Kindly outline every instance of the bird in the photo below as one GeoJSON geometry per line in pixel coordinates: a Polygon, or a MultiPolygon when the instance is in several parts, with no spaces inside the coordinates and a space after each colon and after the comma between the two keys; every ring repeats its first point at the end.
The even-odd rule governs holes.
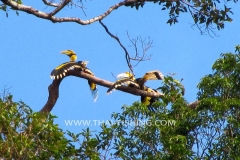
{"type": "Polygon", "coordinates": [[[135,79],[135,77],[129,72],[122,73],[117,76],[117,78],[127,78],[127,77],[132,80],[136,82],[140,87],[141,88],[142,88],[147,80],[163,80],[164,78],[163,74],[159,71],[158,70],[154,70],[152,71],[146,72],[143,77],[135,79]]]}
{"type": "Polygon", "coordinates": [[[164,75],[159,71],[158,70],[154,70],[152,71],[146,72],[143,77],[139,78],[136,79],[132,73],[128,72],[118,74],[117,77],[118,80],[107,90],[107,94],[111,92],[111,91],[115,89],[119,86],[124,85],[130,86],[137,88],[144,89],[144,85],[147,80],[162,80],[164,79],[164,75]]]}
{"type": "MultiPolygon", "coordinates": [[[[93,82],[89,80],[88,79],[88,84],[90,88],[91,93],[94,100],[95,103],[98,97],[98,92],[97,85],[93,82]]],[[[95,76],[91,70],[86,67],[85,66],[84,72],[91,75],[91,76],[95,76]]],[[[80,69],[81,71],[81,66],[80,69]]]]}
{"type": "MultiPolygon", "coordinates": [[[[148,87],[144,85],[147,80],[163,80],[164,78],[164,76],[160,71],[156,70],[152,70],[154,71],[150,71],[144,74],[144,76],[140,78],[135,78],[133,74],[129,72],[118,74],[117,79],[118,79],[112,86],[111,85],[107,91],[107,95],[108,94],[110,93],[118,87],[122,85],[124,85],[135,88],[143,90],[147,92],[156,92],[157,94],[157,91],[148,87]]],[[[153,102],[155,102],[157,98],[155,98],[147,96],[141,96],[141,103],[145,104],[148,108],[149,110],[154,112],[154,110],[152,107],[153,102]]]]}
{"type": "Polygon", "coordinates": [[[55,68],[56,69],[53,69],[50,75],[51,79],[60,79],[64,77],[69,70],[72,70],[77,69],[83,71],[85,70],[86,66],[88,63],[88,61],[85,61],[71,62],[72,61],[63,63],[55,68]]]}
{"type": "MultiPolygon", "coordinates": [[[[155,112],[154,107],[153,109],[152,105],[157,99],[157,98],[145,96],[141,96],[141,103],[147,106],[147,108],[151,111],[155,112]]],[[[151,92],[153,92],[157,93],[158,91],[154,89],[148,88],[150,87],[145,86],[144,91],[149,92],[153,93],[151,92]]]]}
{"type": "MultiPolygon", "coordinates": [[[[77,57],[76,53],[72,50],[65,50],[60,52],[60,53],[65,54],[68,56],[69,56],[70,60],[69,62],[62,63],[62,64],[58,66],[54,69],[52,71],[50,75],[51,79],[60,79],[64,77],[69,70],[73,70],[82,71],[93,76],[95,76],[91,70],[86,67],[89,62],[87,61],[80,61],[76,62],[77,58],[77,57]]],[[[92,95],[94,99],[94,101],[95,103],[98,97],[98,92],[97,85],[94,83],[88,80],[88,84],[90,88],[92,95]]]]}
{"type": "Polygon", "coordinates": [[[66,54],[68,57],[69,55],[70,61],[71,62],[73,62],[77,60],[77,56],[75,52],[72,50],[64,50],[59,53],[66,54]]]}
{"type": "Polygon", "coordinates": [[[68,56],[69,56],[70,60],[69,62],[66,62],[60,65],[53,70],[50,75],[51,79],[57,79],[61,78],[60,79],[64,77],[66,72],[69,70],[74,69],[74,66],[80,64],[81,64],[82,67],[85,68],[88,62],[89,61],[80,61],[76,64],[77,57],[76,53],[72,50],[64,50],[59,53],[64,54],[68,56]]]}
{"type": "Polygon", "coordinates": [[[119,74],[117,77],[118,80],[111,86],[109,88],[107,91],[107,94],[109,94],[118,87],[124,85],[135,88],[140,88],[140,86],[135,82],[135,78],[131,75],[133,74],[128,74],[129,73],[130,72],[126,72],[126,73],[129,75],[125,77],[124,75],[124,78],[122,74],[119,74]]]}

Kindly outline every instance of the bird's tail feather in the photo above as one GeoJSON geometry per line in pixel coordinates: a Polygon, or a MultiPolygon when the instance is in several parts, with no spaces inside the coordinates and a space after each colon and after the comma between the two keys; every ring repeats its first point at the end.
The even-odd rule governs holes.
{"type": "Polygon", "coordinates": [[[95,103],[98,97],[98,89],[97,88],[94,90],[93,90],[90,88],[91,93],[95,103]]]}

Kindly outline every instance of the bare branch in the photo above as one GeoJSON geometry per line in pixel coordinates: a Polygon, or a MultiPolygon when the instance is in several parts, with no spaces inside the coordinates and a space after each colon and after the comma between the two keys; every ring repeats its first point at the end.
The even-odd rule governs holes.
{"type": "Polygon", "coordinates": [[[48,14],[52,16],[56,14],[68,4],[71,0],[62,0],[62,2],[55,10],[48,14]]]}
{"type": "Polygon", "coordinates": [[[127,34],[129,41],[133,44],[129,46],[132,47],[133,46],[135,50],[135,55],[138,55],[138,49],[137,45],[138,37],[135,39],[131,39],[129,33],[128,35],[128,31],[127,34]]]}
{"type": "Polygon", "coordinates": [[[61,5],[49,2],[47,0],[43,0],[43,1],[45,4],[49,4],[50,6],[59,7],[54,10],[54,11],[50,13],[46,13],[36,9],[30,6],[19,4],[17,2],[10,0],[1,0],[3,3],[7,5],[16,10],[19,10],[36,16],[37,17],[45,19],[50,20],[55,23],[58,22],[58,23],[67,22],[74,22],[83,25],[88,25],[95,22],[103,19],[109,15],[113,10],[117,9],[121,6],[134,2],[136,1],[134,0],[125,0],[116,4],[111,7],[104,13],[91,19],[87,20],[83,20],[79,18],[71,17],[56,17],[52,15],[54,15],[60,11],[65,5],[63,4],[68,3],[69,3],[70,0],[65,0],[61,5]]]}
{"type": "Polygon", "coordinates": [[[70,2],[71,4],[72,5],[79,8],[83,9],[87,9],[85,8],[84,7],[82,2],[81,1],[82,5],[77,5],[79,4],[75,3],[71,0],[70,2]]]}
{"type": "MultiPolygon", "coordinates": [[[[64,78],[68,76],[75,76],[77,77],[86,79],[91,81],[101,86],[107,87],[108,88],[113,85],[113,83],[96,77],[90,75],[86,73],[73,70],[67,72],[65,77],[57,80],[53,80],[52,84],[48,87],[49,92],[49,96],[47,101],[43,108],[39,111],[41,112],[45,112],[47,113],[51,111],[55,104],[58,98],[59,94],[59,87],[61,82],[64,78]]],[[[163,94],[159,92],[157,93],[152,93],[141,90],[134,88],[125,86],[121,86],[116,89],[118,90],[138,96],[142,96],[159,97],[163,95],[163,94]]]]}
{"type": "MultiPolygon", "coordinates": [[[[52,84],[50,84],[48,88],[49,92],[49,96],[47,101],[43,108],[38,112],[43,112],[48,113],[52,110],[54,106],[57,101],[59,94],[59,87],[61,82],[64,78],[68,76],[75,76],[77,77],[86,79],[91,81],[97,84],[98,85],[103,86],[108,88],[113,85],[113,83],[99,78],[95,77],[83,72],[80,72],[75,70],[71,70],[67,72],[65,77],[57,80],[53,80],[52,84]]],[[[159,98],[158,97],[164,96],[164,94],[159,92],[148,92],[131,87],[124,86],[120,86],[116,89],[127,93],[129,93],[138,96],[146,96],[159,98]]],[[[192,109],[195,109],[200,102],[201,101],[196,101],[192,103],[191,102],[188,106],[192,109]]]]}
{"type": "MultiPolygon", "coordinates": [[[[81,6],[71,1],[71,3],[70,1],[71,5],[73,5],[77,7],[81,8],[81,9],[85,16],[86,16],[86,14],[84,10],[85,9],[83,5],[81,6]]],[[[81,1],[80,1],[81,3],[83,2],[81,1]]]]}
{"type": "Polygon", "coordinates": [[[130,56],[127,50],[122,44],[119,38],[111,33],[106,26],[106,25],[103,24],[101,20],[99,22],[104,28],[107,33],[113,38],[117,41],[124,51],[125,53],[125,57],[129,68],[133,74],[134,76],[134,74],[131,63],[130,62],[130,56]]]}
{"type": "Polygon", "coordinates": [[[135,55],[134,56],[130,58],[130,60],[137,61],[137,63],[133,66],[136,67],[139,63],[139,62],[143,61],[150,60],[151,56],[151,55],[147,57],[147,53],[148,49],[152,47],[153,40],[152,42],[148,36],[148,41],[146,44],[146,38],[142,39],[142,37],[138,37],[134,39],[131,39],[129,33],[128,35],[128,31],[127,33],[129,41],[133,44],[129,46],[132,47],[134,47],[135,51],[135,55]],[[139,55],[138,44],[139,40],[140,41],[142,50],[142,55],[139,55]]]}
{"type": "MultiPolygon", "coordinates": [[[[59,8],[63,3],[61,3],[66,1],[64,0],[62,0],[58,3],[53,3],[53,0],[51,0],[51,2],[46,0],[42,0],[44,3],[45,4],[48,6],[57,7],[59,8]]],[[[71,5],[73,5],[77,7],[81,8],[85,16],[86,16],[86,14],[84,10],[84,7],[79,5],[75,3],[71,0],[67,3],[71,3],[71,5]]],[[[55,15],[57,13],[53,14],[52,12],[52,15],[55,15]]],[[[80,1],[81,3],[83,2],[81,1],[80,1]]]]}
{"type": "MultiPolygon", "coordinates": [[[[45,4],[49,6],[56,7],[60,6],[59,5],[59,4],[51,2],[50,2],[47,0],[42,0],[44,3],[45,4]]],[[[51,1],[52,1],[53,0],[51,0],[51,1]]]]}
{"type": "Polygon", "coordinates": [[[103,26],[105,30],[110,36],[116,40],[123,49],[125,53],[125,58],[127,62],[127,64],[130,70],[133,74],[134,76],[133,67],[131,63],[131,60],[138,61],[134,66],[135,67],[137,66],[139,62],[143,61],[148,60],[150,59],[151,55],[150,56],[146,58],[146,53],[148,49],[152,47],[152,43],[154,43],[149,39],[151,38],[148,38],[148,42],[146,44],[145,41],[147,39],[143,39],[140,37],[135,38],[137,39],[131,39],[127,31],[127,34],[129,39],[132,44],[131,46],[133,46],[135,50],[135,55],[132,57],[130,57],[130,55],[127,50],[126,47],[124,47],[119,38],[111,33],[108,29],[106,25],[100,20],[99,23],[103,26]],[[137,45],[138,41],[142,42],[141,43],[142,51],[143,52],[141,56],[139,56],[138,46],[137,45]]]}

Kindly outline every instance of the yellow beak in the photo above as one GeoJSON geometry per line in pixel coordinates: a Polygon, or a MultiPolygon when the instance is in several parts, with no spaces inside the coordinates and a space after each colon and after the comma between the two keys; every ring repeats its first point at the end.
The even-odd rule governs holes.
{"type": "Polygon", "coordinates": [[[67,54],[69,52],[66,50],[62,51],[59,53],[63,54],[67,54]]]}

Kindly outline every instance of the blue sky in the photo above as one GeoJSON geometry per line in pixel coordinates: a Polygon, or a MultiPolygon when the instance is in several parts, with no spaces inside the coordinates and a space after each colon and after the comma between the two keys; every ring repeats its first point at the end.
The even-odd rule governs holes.
{"type": "MultiPolygon", "coordinates": [[[[0,75],[0,90],[3,91],[5,86],[10,89],[15,101],[22,100],[35,111],[39,111],[46,102],[48,95],[48,87],[52,81],[49,76],[52,69],[60,64],[69,60],[67,56],[60,54],[60,50],[73,49],[78,55],[78,60],[85,60],[89,61],[88,67],[94,72],[97,77],[114,82],[114,78],[111,73],[117,74],[128,70],[123,51],[115,40],[109,37],[101,25],[97,22],[88,26],[84,26],[74,23],[55,23],[20,12],[18,17],[14,11],[10,11],[7,19],[4,12],[0,12],[1,23],[0,28],[1,32],[0,47],[1,66],[0,75]]],[[[211,73],[211,67],[214,61],[219,57],[220,53],[230,52],[234,52],[234,46],[240,43],[240,36],[239,31],[240,25],[239,16],[240,18],[239,4],[232,5],[234,14],[232,23],[226,23],[225,29],[220,31],[214,30],[218,36],[213,38],[208,35],[200,35],[199,30],[195,27],[191,28],[192,20],[189,13],[180,15],[179,23],[170,27],[166,22],[168,19],[167,11],[162,11],[159,5],[148,4],[142,9],[137,10],[124,7],[112,12],[112,14],[103,20],[113,34],[117,34],[125,46],[133,53],[133,48],[129,48],[130,42],[127,37],[126,31],[133,38],[140,36],[144,38],[149,36],[153,42],[153,47],[147,52],[152,55],[151,60],[140,63],[134,70],[137,77],[141,77],[145,72],[158,69],[165,75],[169,73],[176,73],[176,78],[180,80],[182,77],[186,92],[185,97],[187,101],[192,102],[196,100],[197,89],[196,87],[200,79],[205,75],[211,73]]],[[[86,80],[74,77],[66,77],[61,84],[59,98],[51,113],[59,117],[55,121],[61,128],[76,132],[80,132],[85,126],[75,127],[70,127],[65,125],[64,120],[109,120],[112,112],[121,112],[121,106],[125,104],[130,105],[135,101],[139,100],[140,97],[118,91],[113,92],[111,95],[106,95],[107,88],[99,86],[99,96],[97,102],[94,103],[86,80]]],[[[77,16],[83,19],[88,19],[96,16],[102,13],[116,2],[116,0],[99,1],[89,1],[85,2],[86,8],[86,18],[80,9],[74,7],[65,9],[56,16],[77,16]]],[[[27,5],[32,5],[38,9],[47,12],[51,11],[51,8],[41,5],[41,1],[37,2],[33,1],[29,2],[23,2],[27,5]]],[[[161,87],[161,81],[151,81],[146,84],[153,88],[161,87]]],[[[93,129],[97,127],[92,126],[93,129]]]]}

